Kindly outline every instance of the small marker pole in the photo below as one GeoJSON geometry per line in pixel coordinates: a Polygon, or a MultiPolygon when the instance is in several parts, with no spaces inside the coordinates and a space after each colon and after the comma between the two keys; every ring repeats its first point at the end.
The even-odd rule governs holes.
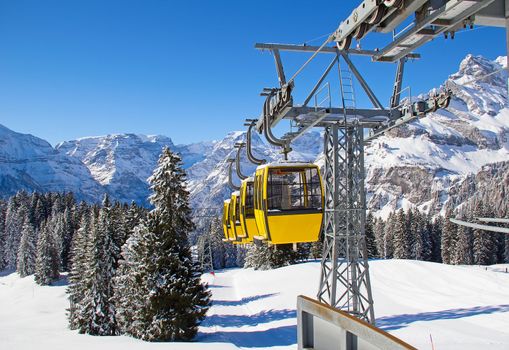
{"type": "Polygon", "coordinates": [[[432,350],[436,350],[435,349],[432,336],[430,333],[430,338],[432,349],[432,350]]]}

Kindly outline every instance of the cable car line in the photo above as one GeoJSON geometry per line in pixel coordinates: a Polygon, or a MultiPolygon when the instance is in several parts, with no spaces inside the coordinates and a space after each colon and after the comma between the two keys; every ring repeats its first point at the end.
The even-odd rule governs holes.
{"type": "MultiPolygon", "coordinates": [[[[487,225],[472,223],[461,220],[450,218],[449,220],[453,223],[463,226],[486,231],[500,233],[509,234],[509,228],[498,227],[489,225],[487,225]]],[[[498,222],[496,221],[491,221],[494,222],[498,222]]],[[[496,219],[492,219],[490,220],[494,220],[496,219]]]]}

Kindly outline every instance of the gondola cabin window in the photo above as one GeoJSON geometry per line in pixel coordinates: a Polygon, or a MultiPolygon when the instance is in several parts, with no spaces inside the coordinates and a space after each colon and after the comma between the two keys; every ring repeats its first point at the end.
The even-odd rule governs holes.
{"type": "Polygon", "coordinates": [[[245,210],[245,214],[247,218],[251,218],[254,217],[254,183],[249,181],[246,185],[245,210]]]}
{"type": "Polygon", "coordinates": [[[235,197],[235,225],[241,225],[240,218],[240,195],[235,197]]]}
{"type": "Polygon", "coordinates": [[[321,186],[317,168],[274,168],[269,169],[267,190],[268,202],[268,212],[287,211],[321,211],[322,205],[321,186]]]}

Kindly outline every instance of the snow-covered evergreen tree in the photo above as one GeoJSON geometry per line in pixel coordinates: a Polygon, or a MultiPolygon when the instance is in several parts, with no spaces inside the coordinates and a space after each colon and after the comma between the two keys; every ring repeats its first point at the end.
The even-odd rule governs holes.
{"type": "MultiPolygon", "coordinates": [[[[457,235],[457,240],[454,251],[451,254],[451,263],[456,265],[465,264],[473,264],[472,245],[472,229],[461,225],[457,225],[457,230],[456,237],[457,235]]],[[[460,215],[459,218],[463,220],[471,221],[471,218],[466,218],[460,215]]]]}
{"type": "Polygon", "coordinates": [[[379,257],[384,258],[385,258],[385,250],[384,237],[384,233],[385,223],[383,219],[379,218],[375,218],[374,221],[373,228],[377,250],[379,257]]]}
{"type": "Polygon", "coordinates": [[[409,251],[407,236],[407,226],[405,213],[401,208],[395,216],[394,221],[394,258],[399,259],[406,259],[410,256],[409,251]]]}
{"type": "MultiPolygon", "coordinates": [[[[144,322],[144,311],[145,298],[148,294],[146,279],[147,275],[142,265],[143,260],[147,253],[146,240],[144,239],[148,234],[147,227],[144,223],[133,228],[133,232],[122,247],[121,255],[121,259],[118,266],[117,275],[114,280],[114,298],[116,309],[116,316],[119,329],[120,332],[132,335],[138,334],[145,323],[144,322]]],[[[141,339],[142,334],[138,335],[141,339]]]]}
{"type": "Polygon", "coordinates": [[[384,255],[383,257],[386,259],[391,259],[394,255],[394,232],[395,224],[397,216],[396,214],[391,212],[388,217],[384,227],[383,239],[384,255]]]}
{"type": "MultiPolygon", "coordinates": [[[[240,267],[244,266],[247,253],[247,249],[246,247],[241,245],[237,245],[236,262],[236,266],[240,267]]],[[[303,254],[305,254],[302,250],[299,255],[300,256],[303,254]]],[[[308,253],[306,256],[309,255],[308,253]]]]}
{"type": "MultiPolygon", "coordinates": [[[[321,232],[317,241],[312,243],[310,248],[310,252],[309,257],[312,259],[319,259],[322,257],[323,251],[323,247],[324,237],[323,232],[321,232]]],[[[248,253],[246,250],[246,254],[248,253]]]]}
{"type": "Polygon", "coordinates": [[[221,269],[226,267],[225,244],[232,244],[221,241],[224,237],[222,222],[220,217],[215,217],[210,219],[209,225],[210,229],[211,246],[212,256],[212,262],[214,269],[221,269]]]}
{"type": "Polygon", "coordinates": [[[283,244],[275,246],[269,246],[266,244],[254,244],[247,248],[244,266],[246,268],[253,268],[256,270],[269,270],[296,263],[299,255],[293,251],[293,246],[290,244],[283,244]]]}
{"type": "Polygon", "coordinates": [[[18,251],[17,260],[17,271],[21,277],[25,277],[34,273],[35,271],[36,249],[36,232],[31,222],[27,220],[24,224],[22,230],[22,235],[18,251]]]}
{"type": "MultiPolygon", "coordinates": [[[[137,231],[139,236],[135,248],[137,254],[127,254],[123,256],[127,272],[122,267],[122,273],[133,273],[131,266],[138,267],[136,273],[139,277],[129,300],[121,307],[123,311],[130,305],[134,312],[132,326],[127,329],[128,333],[138,338],[151,341],[175,341],[190,340],[195,336],[199,324],[204,317],[210,303],[210,294],[205,286],[200,283],[200,274],[191,259],[191,253],[187,237],[194,227],[190,217],[189,194],[185,186],[185,175],[182,169],[180,157],[165,148],[152,175],[149,179],[153,193],[150,199],[155,208],[149,215],[146,221],[137,231]],[[134,311],[133,306],[140,307],[134,311]]],[[[128,280],[129,276],[119,276],[118,282],[128,280]]],[[[130,315],[121,314],[128,319],[130,315]]]]}
{"type": "Polygon", "coordinates": [[[40,230],[37,242],[37,250],[35,270],[35,281],[41,285],[49,285],[53,281],[59,277],[58,269],[59,261],[58,251],[51,231],[47,224],[43,224],[40,230]]]}
{"type": "Polygon", "coordinates": [[[431,250],[431,261],[438,262],[442,262],[441,242],[442,238],[443,218],[439,217],[435,220],[432,219],[430,215],[428,217],[428,231],[430,232],[431,250]]]}
{"type": "Polygon", "coordinates": [[[62,262],[62,258],[64,255],[64,237],[65,233],[64,212],[59,212],[53,211],[52,215],[49,217],[49,221],[48,228],[51,232],[58,254],[59,268],[60,271],[64,271],[62,262]]]}
{"type": "Polygon", "coordinates": [[[375,240],[374,227],[374,218],[371,212],[367,215],[366,219],[365,234],[365,238],[366,246],[369,258],[375,258],[379,256],[375,240]]]}
{"type": "Polygon", "coordinates": [[[116,270],[116,257],[119,255],[118,248],[115,244],[111,213],[111,204],[107,195],[106,195],[95,226],[92,232],[90,253],[88,257],[87,266],[87,282],[89,287],[84,296],[84,306],[83,311],[86,318],[89,314],[90,319],[88,327],[82,328],[80,326],[80,331],[95,335],[114,335],[118,334],[118,330],[115,316],[114,293],[113,280],[116,270]]]}
{"type": "Polygon", "coordinates": [[[5,254],[6,246],[5,222],[6,212],[6,204],[2,201],[0,199],[0,271],[2,271],[6,266],[5,254]]]}
{"type": "Polygon", "coordinates": [[[62,225],[61,250],[60,254],[61,266],[63,271],[68,271],[69,266],[69,258],[72,238],[74,234],[74,226],[75,226],[73,218],[73,213],[71,207],[66,207],[63,214],[62,219],[63,220],[62,225]]]}
{"type": "Polygon", "coordinates": [[[452,262],[451,258],[452,252],[455,248],[456,238],[456,233],[457,229],[456,225],[449,220],[449,219],[453,217],[453,213],[452,210],[447,210],[444,220],[441,239],[441,252],[442,262],[446,264],[451,264],[452,262]]]}
{"type": "MultiPolygon", "coordinates": [[[[473,253],[474,263],[480,265],[488,265],[496,263],[496,254],[494,237],[493,233],[477,229],[473,229],[473,253]]],[[[486,203],[478,199],[474,207],[473,214],[474,217],[490,217],[489,210],[486,206],[486,203]]]]}
{"type": "Polygon", "coordinates": [[[505,237],[505,244],[504,261],[505,263],[509,263],[509,235],[506,234],[505,237]]]}
{"type": "Polygon", "coordinates": [[[256,270],[260,269],[261,270],[267,270],[272,268],[270,254],[271,256],[271,248],[266,244],[251,244],[247,249],[244,267],[247,268],[253,268],[256,270]]]}
{"type": "Polygon", "coordinates": [[[21,238],[21,233],[23,221],[23,215],[26,211],[26,208],[22,209],[20,206],[22,205],[14,195],[9,200],[7,207],[5,222],[5,264],[7,269],[15,270],[17,263],[17,256],[19,245],[21,238]]]}
{"type": "Polygon", "coordinates": [[[404,244],[406,247],[406,259],[416,259],[416,249],[415,245],[419,243],[419,249],[423,248],[422,247],[421,242],[415,242],[421,237],[418,237],[418,222],[415,216],[415,212],[410,208],[406,214],[405,212],[405,219],[406,227],[404,235],[404,244]]]}
{"type": "Polygon", "coordinates": [[[92,221],[93,217],[87,212],[83,212],[81,219],[80,226],[73,238],[71,246],[71,268],[69,274],[69,285],[67,292],[69,296],[70,306],[68,310],[69,324],[71,329],[87,329],[89,322],[89,315],[84,314],[84,305],[86,293],[89,287],[87,276],[87,266],[88,258],[91,253],[91,247],[90,240],[92,228],[94,224],[92,221]]]}

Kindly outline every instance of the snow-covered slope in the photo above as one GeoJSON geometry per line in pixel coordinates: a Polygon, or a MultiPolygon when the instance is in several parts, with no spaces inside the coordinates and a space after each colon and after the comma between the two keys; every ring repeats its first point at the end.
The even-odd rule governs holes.
{"type": "Polygon", "coordinates": [[[98,201],[104,192],[103,188],[92,176],[88,168],[79,160],[56,151],[49,143],[39,138],[29,135],[17,133],[5,127],[0,124],[0,197],[6,197],[12,195],[21,190],[46,192],[51,191],[63,191],[76,193],[78,198],[90,201],[98,201]]]}
{"type": "MultiPolygon", "coordinates": [[[[315,296],[320,270],[318,262],[311,262],[268,271],[260,271],[237,269],[217,271],[215,276],[205,275],[213,294],[213,305],[200,328],[196,341],[192,343],[150,343],[123,336],[115,337],[102,337],[82,335],[67,328],[66,311],[68,304],[65,293],[65,282],[49,287],[42,287],[35,284],[32,276],[22,279],[15,274],[0,276],[0,343],[2,348],[21,350],[37,348],[42,350],[87,349],[101,349],[116,350],[169,348],[174,349],[268,349],[279,350],[296,348],[296,295],[315,296]]],[[[431,349],[430,334],[436,350],[460,350],[481,349],[500,350],[509,348],[509,306],[506,298],[509,293],[509,274],[504,272],[508,265],[499,265],[487,268],[474,266],[456,266],[418,261],[392,260],[375,260],[370,262],[370,268],[377,322],[378,326],[420,349],[431,349]]]]}

